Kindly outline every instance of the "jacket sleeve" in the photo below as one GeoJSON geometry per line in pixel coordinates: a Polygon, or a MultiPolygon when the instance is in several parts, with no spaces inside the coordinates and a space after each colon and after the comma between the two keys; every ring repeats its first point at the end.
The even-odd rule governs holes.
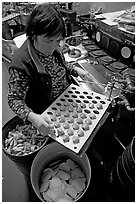
{"type": "Polygon", "coordinates": [[[12,68],[9,70],[9,74],[8,91],[8,103],[13,112],[19,116],[19,117],[25,121],[26,121],[28,114],[32,111],[25,103],[25,101],[26,93],[29,87],[28,86],[28,78],[26,74],[21,71],[14,68],[12,68]]]}

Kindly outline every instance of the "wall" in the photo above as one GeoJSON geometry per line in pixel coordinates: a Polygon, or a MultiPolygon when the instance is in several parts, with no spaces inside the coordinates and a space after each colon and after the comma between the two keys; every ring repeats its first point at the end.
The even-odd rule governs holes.
{"type": "Polygon", "coordinates": [[[135,2],[74,2],[74,6],[76,9],[75,4],[76,5],[79,7],[75,10],[77,10],[77,13],[80,14],[84,14],[88,13],[91,9],[91,8],[97,10],[101,6],[103,7],[103,11],[104,13],[118,11],[125,9],[131,8],[133,4],[134,6],[135,4],[135,2]],[[79,6],[78,5],[79,3],[79,6]]]}

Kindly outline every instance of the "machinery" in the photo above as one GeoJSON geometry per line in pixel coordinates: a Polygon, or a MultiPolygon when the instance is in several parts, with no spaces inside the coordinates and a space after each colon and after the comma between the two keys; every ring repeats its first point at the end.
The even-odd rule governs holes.
{"type": "Polygon", "coordinates": [[[127,152],[128,147],[133,142],[135,134],[135,36],[134,32],[131,32],[121,29],[117,26],[111,26],[102,20],[105,18],[96,16],[91,20],[90,14],[79,15],[76,24],[78,24],[81,32],[81,36],[71,36],[67,38],[66,43],[69,44],[70,49],[79,49],[82,55],[77,57],[67,54],[65,54],[67,60],[74,65],[78,66],[88,72],[90,76],[88,80],[83,78],[82,80],[77,78],[77,83],[88,89],[99,93],[105,95],[110,99],[112,99],[111,103],[110,114],[102,125],[100,122],[100,128],[96,134],[87,152],[89,153],[93,152],[102,167],[102,169],[107,171],[108,180],[116,185],[115,188],[122,194],[118,195],[123,199],[120,201],[134,200],[135,192],[135,176],[134,171],[135,165],[134,161],[131,169],[133,181],[130,177],[126,170],[124,158],[122,161],[123,156],[123,152],[127,152]]]}
{"type": "MultiPolygon", "coordinates": [[[[95,15],[91,19],[91,14],[76,15],[76,11],[73,11],[73,3],[68,3],[66,9],[66,4],[62,2],[56,5],[59,9],[66,25],[67,37],[65,41],[66,49],[64,55],[66,60],[73,65],[85,70],[89,73],[89,79],[74,77],[74,81],[79,88],[75,94],[80,98],[79,94],[83,89],[89,93],[93,92],[109,101],[107,106],[103,113],[103,117],[97,121],[97,128],[92,133],[92,140],[87,140],[87,144],[83,149],[84,153],[86,151],[93,166],[92,180],[86,195],[81,201],[88,201],[89,197],[96,201],[99,196],[95,197],[97,190],[100,194],[105,191],[112,196],[112,200],[107,197],[102,201],[134,201],[135,197],[135,150],[134,152],[135,146],[135,94],[135,33],[120,29],[116,26],[110,26],[108,23],[104,22],[104,15],[95,15]],[[73,31],[79,31],[80,35],[75,35],[73,31]]],[[[69,91],[64,98],[68,97],[71,103],[75,98],[73,92],[70,99],[68,96],[69,91]]],[[[56,105],[60,107],[59,100],[56,105]]],[[[77,149],[73,149],[77,154],[77,149]]],[[[68,138],[65,138],[65,143],[68,138]]],[[[76,90],[69,90],[71,92],[76,90]]]]}

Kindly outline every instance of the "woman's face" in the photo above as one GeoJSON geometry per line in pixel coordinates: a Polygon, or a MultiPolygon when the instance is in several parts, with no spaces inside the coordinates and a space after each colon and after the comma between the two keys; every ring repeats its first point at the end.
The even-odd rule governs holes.
{"type": "Polygon", "coordinates": [[[63,39],[62,36],[59,35],[59,36],[48,38],[50,37],[46,37],[43,35],[39,35],[38,37],[37,35],[34,39],[34,45],[37,50],[45,54],[45,55],[49,55],[53,53],[57,48],[60,43],[61,40],[63,39]]]}

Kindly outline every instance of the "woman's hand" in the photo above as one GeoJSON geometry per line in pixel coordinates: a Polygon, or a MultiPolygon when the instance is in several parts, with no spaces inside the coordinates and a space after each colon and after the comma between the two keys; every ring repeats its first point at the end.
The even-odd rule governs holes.
{"type": "Polygon", "coordinates": [[[36,114],[32,112],[30,112],[28,116],[28,119],[32,124],[33,125],[39,130],[41,134],[45,135],[49,135],[53,136],[54,134],[54,130],[53,126],[51,122],[48,118],[38,114],[36,114]]]}

